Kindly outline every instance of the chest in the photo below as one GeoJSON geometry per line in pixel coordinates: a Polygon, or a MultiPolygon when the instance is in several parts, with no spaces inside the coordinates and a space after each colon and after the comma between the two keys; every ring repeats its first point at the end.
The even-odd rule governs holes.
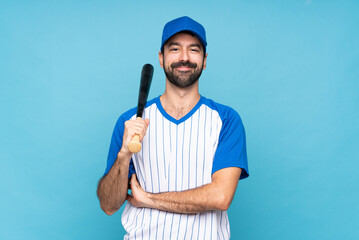
{"type": "Polygon", "coordinates": [[[145,117],[150,119],[150,123],[145,137],[142,143],[142,150],[133,156],[136,173],[142,187],[147,191],[151,192],[180,191],[189,189],[204,185],[211,181],[211,175],[213,159],[218,143],[218,139],[221,127],[221,122],[218,114],[207,107],[203,106],[187,119],[179,124],[174,123],[161,114],[156,108],[150,108],[145,110],[145,117]]]}

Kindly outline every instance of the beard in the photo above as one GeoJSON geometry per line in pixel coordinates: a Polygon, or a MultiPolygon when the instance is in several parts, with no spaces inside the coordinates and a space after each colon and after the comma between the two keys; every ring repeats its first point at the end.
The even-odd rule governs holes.
{"type": "Polygon", "coordinates": [[[189,61],[178,61],[180,62],[175,62],[170,65],[171,66],[166,66],[166,64],[164,64],[164,71],[167,78],[172,84],[180,88],[185,88],[189,87],[199,80],[198,79],[201,75],[203,68],[203,64],[199,67],[197,67],[197,64],[189,61]],[[191,68],[193,69],[189,71],[178,71],[174,68],[180,67],[182,66],[183,66],[191,68]]]}

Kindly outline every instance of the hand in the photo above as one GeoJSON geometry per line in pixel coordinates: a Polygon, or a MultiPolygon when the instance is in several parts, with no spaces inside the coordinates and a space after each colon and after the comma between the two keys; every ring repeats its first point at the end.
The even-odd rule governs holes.
{"type": "Polygon", "coordinates": [[[149,123],[149,119],[144,119],[146,120],[140,119],[136,119],[134,120],[129,120],[125,122],[125,126],[124,130],[122,147],[121,148],[120,152],[124,154],[128,154],[132,155],[128,148],[128,145],[132,139],[134,135],[139,135],[139,139],[141,143],[143,139],[146,134],[149,123]]]}
{"type": "Polygon", "coordinates": [[[150,193],[145,192],[138,182],[135,174],[132,174],[131,181],[131,185],[132,195],[127,194],[126,200],[136,207],[151,207],[151,201],[148,197],[148,194],[150,193]]]}

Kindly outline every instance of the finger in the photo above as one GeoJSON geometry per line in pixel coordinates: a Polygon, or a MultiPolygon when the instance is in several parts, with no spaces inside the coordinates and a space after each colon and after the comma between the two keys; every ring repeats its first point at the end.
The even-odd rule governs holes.
{"type": "Polygon", "coordinates": [[[144,130],[139,134],[140,142],[142,142],[142,141],[146,135],[147,131],[147,127],[146,129],[142,129],[144,130]]]}
{"type": "Polygon", "coordinates": [[[137,128],[136,129],[137,132],[136,133],[139,137],[141,143],[143,139],[147,132],[148,125],[149,123],[149,119],[144,119],[146,120],[140,120],[140,125],[136,125],[137,128]]]}
{"type": "Polygon", "coordinates": [[[133,196],[129,194],[127,194],[126,199],[126,200],[130,201],[128,200],[134,197],[133,196]]]}
{"type": "Polygon", "coordinates": [[[134,192],[138,192],[141,188],[141,187],[139,183],[135,174],[133,174],[131,180],[131,189],[132,193],[134,192]]]}
{"type": "Polygon", "coordinates": [[[135,130],[142,129],[140,130],[147,129],[148,123],[147,125],[148,120],[147,122],[144,120],[129,120],[125,122],[125,129],[129,130],[131,129],[135,130]]]}
{"type": "Polygon", "coordinates": [[[137,186],[138,182],[137,184],[136,175],[137,174],[132,174],[131,178],[131,182],[132,188],[137,186]]]}
{"type": "Polygon", "coordinates": [[[127,130],[129,135],[131,135],[131,136],[136,134],[138,135],[142,134],[140,135],[145,135],[145,134],[147,130],[148,129],[142,126],[138,126],[134,125],[133,126],[129,126],[127,130]]]}
{"type": "Polygon", "coordinates": [[[134,184],[135,174],[132,174],[131,177],[131,185],[134,186],[134,184]]]}
{"type": "Polygon", "coordinates": [[[130,122],[126,123],[125,128],[126,135],[130,137],[132,140],[133,136],[138,135],[140,139],[140,141],[142,141],[147,132],[147,124],[145,121],[141,120],[138,120],[142,122],[137,122],[139,123],[130,122]]]}
{"type": "Polygon", "coordinates": [[[147,128],[147,127],[149,123],[149,119],[137,119],[130,122],[135,126],[137,126],[143,128],[147,128]]]}
{"type": "Polygon", "coordinates": [[[127,201],[133,205],[134,205],[134,200],[133,196],[132,196],[128,194],[127,193],[126,199],[127,201]]]}

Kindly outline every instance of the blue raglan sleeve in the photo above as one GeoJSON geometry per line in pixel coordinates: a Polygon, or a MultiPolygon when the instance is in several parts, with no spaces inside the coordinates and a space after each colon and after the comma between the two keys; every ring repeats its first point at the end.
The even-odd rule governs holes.
{"type": "Polygon", "coordinates": [[[212,174],[217,171],[224,168],[231,167],[238,167],[242,169],[240,179],[243,179],[249,176],[247,158],[246,143],[245,130],[241,119],[237,112],[230,108],[229,108],[221,114],[222,122],[222,126],[221,131],[219,137],[217,149],[215,154],[213,163],[212,174]]]}
{"type": "MultiPolygon", "coordinates": [[[[122,142],[124,129],[124,124],[125,120],[122,116],[117,120],[112,136],[110,146],[107,159],[107,164],[106,169],[104,175],[105,175],[109,172],[113,165],[117,157],[117,155],[119,151],[122,146],[122,142]]],[[[134,172],[135,174],[135,171],[132,159],[131,158],[129,169],[129,179],[134,172]]]]}

